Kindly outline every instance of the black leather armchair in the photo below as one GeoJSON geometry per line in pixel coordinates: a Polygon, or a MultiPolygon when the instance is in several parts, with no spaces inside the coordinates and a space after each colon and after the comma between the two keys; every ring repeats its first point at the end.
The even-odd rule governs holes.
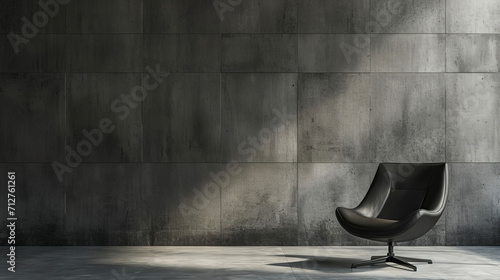
{"type": "Polygon", "coordinates": [[[380,263],[391,262],[416,270],[418,268],[408,262],[427,262],[431,264],[432,260],[410,258],[395,256],[393,243],[413,240],[425,234],[436,224],[443,212],[446,204],[448,189],[448,169],[446,163],[419,164],[409,164],[381,163],[368,191],[364,198],[358,206],[352,209],[337,207],[336,214],[338,221],[345,230],[354,235],[366,239],[388,243],[389,251],[386,256],[374,256],[368,261],[352,264],[352,268],[360,266],[380,263]]]}

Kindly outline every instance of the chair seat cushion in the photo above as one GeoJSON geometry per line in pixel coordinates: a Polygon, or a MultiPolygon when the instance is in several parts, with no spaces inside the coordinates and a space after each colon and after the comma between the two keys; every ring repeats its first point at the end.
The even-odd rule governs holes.
{"type": "Polygon", "coordinates": [[[353,235],[363,238],[380,241],[387,241],[397,236],[415,224],[416,220],[410,217],[400,220],[394,220],[369,217],[365,216],[353,209],[338,207],[336,213],[338,219],[343,228],[353,235]]]}

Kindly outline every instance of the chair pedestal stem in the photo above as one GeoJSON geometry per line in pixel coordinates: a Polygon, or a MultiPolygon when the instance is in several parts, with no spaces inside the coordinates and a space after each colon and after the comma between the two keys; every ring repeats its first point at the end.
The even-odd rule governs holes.
{"type": "Polygon", "coordinates": [[[391,257],[394,256],[394,247],[393,242],[388,242],[388,252],[387,256],[391,257]]]}

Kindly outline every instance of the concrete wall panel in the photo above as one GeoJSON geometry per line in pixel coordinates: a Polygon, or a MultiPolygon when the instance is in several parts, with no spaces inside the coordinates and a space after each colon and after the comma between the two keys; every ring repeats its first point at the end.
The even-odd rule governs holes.
{"type": "Polygon", "coordinates": [[[357,1],[347,0],[334,1],[326,0],[299,0],[299,33],[364,33],[369,20],[370,4],[370,0],[355,0],[357,1]]]}
{"type": "Polygon", "coordinates": [[[143,118],[144,122],[144,162],[218,162],[220,149],[221,122],[220,99],[220,75],[216,73],[205,73],[201,74],[189,73],[175,73],[166,78],[157,88],[149,93],[143,104],[144,108],[143,118]]]}
{"type": "Polygon", "coordinates": [[[413,35],[403,34],[373,34],[371,38],[370,52],[371,56],[371,71],[376,72],[445,72],[445,39],[444,35],[430,34],[417,34],[413,35]]]}
{"type": "MultiPolygon", "coordinates": [[[[38,11],[43,11],[39,4],[40,0],[27,0],[23,1],[0,1],[0,34],[12,32],[19,35],[23,34],[22,29],[25,22],[23,20],[24,16],[29,21],[33,22],[33,17],[38,11]]],[[[65,5],[58,5],[58,8],[53,8],[54,16],[49,19],[43,27],[37,28],[39,33],[64,34],[66,31],[65,21],[66,7],[65,5]]]]}
{"type": "Polygon", "coordinates": [[[369,25],[370,32],[377,33],[445,33],[445,0],[371,0],[371,21],[369,25]]]}
{"type": "Polygon", "coordinates": [[[370,69],[370,39],[369,35],[363,34],[354,35],[350,34],[299,34],[299,72],[368,72],[370,69]]]}
{"type": "Polygon", "coordinates": [[[446,28],[448,33],[500,33],[500,17],[498,16],[500,13],[500,2],[495,0],[477,0],[473,1],[463,0],[455,0],[451,1],[447,1],[446,28]]]}
{"type": "Polygon", "coordinates": [[[230,182],[222,191],[221,211],[222,229],[221,241],[223,245],[237,245],[241,244],[254,245],[297,245],[297,177],[295,164],[281,164],[245,163],[238,166],[239,170],[238,175],[230,177],[230,182]]]}
{"type": "Polygon", "coordinates": [[[299,245],[304,246],[349,245],[379,245],[380,243],[370,241],[356,237],[346,232],[338,222],[335,216],[335,212],[336,208],[341,206],[350,208],[355,207],[359,204],[365,195],[375,174],[378,165],[367,163],[300,163],[299,169],[299,245]]]}
{"type": "Polygon", "coordinates": [[[458,34],[460,35],[447,35],[446,70],[448,72],[499,72],[500,68],[500,36],[495,35],[458,34]]]}
{"type": "Polygon", "coordinates": [[[142,195],[147,197],[147,205],[143,205],[142,209],[147,209],[147,216],[144,217],[143,222],[148,225],[149,244],[162,246],[175,245],[220,245],[220,187],[215,183],[210,174],[226,170],[226,164],[186,163],[175,164],[159,163],[143,165],[143,172],[142,195]]]}
{"type": "Polygon", "coordinates": [[[372,108],[370,128],[371,132],[371,161],[376,162],[440,162],[445,161],[445,83],[443,74],[371,74],[370,91],[372,108]]]}
{"type": "Polygon", "coordinates": [[[98,0],[72,0],[66,7],[67,12],[66,23],[66,31],[69,33],[142,33],[142,4],[143,0],[108,0],[104,1],[98,0]]]}
{"type": "Polygon", "coordinates": [[[181,1],[175,0],[144,0],[144,33],[219,33],[220,29],[220,19],[213,5],[214,1],[210,0],[185,0],[181,1]]]}
{"type": "MultiPolygon", "coordinates": [[[[67,122],[67,144],[73,152],[78,152],[85,162],[142,162],[142,133],[141,104],[131,97],[132,89],[141,84],[141,73],[129,74],[107,73],[87,73],[83,74],[67,74],[67,110],[66,114],[67,122]],[[102,126],[104,119],[104,123],[111,122],[111,124],[102,126]],[[128,96],[129,101],[125,101],[124,96],[128,96]],[[86,147],[90,144],[90,150],[86,147]]],[[[71,153],[66,149],[66,155],[71,153]]]]}
{"type": "Polygon", "coordinates": [[[222,78],[222,114],[221,157],[224,161],[263,162],[295,162],[297,157],[297,146],[296,142],[297,128],[297,74],[251,73],[239,73],[237,74],[224,74],[222,78]]]}
{"type": "Polygon", "coordinates": [[[8,230],[7,225],[11,221],[7,221],[7,217],[16,217],[15,237],[16,245],[21,244],[25,246],[43,246],[48,245],[53,246],[66,245],[65,216],[66,206],[65,201],[66,197],[64,184],[59,182],[52,169],[51,164],[23,164],[0,164],[0,173],[4,180],[4,190],[0,192],[0,198],[4,209],[0,212],[1,224],[3,229],[0,238],[0,243],[7,245],[8,230]],[[11,194],[15,195],[15,205],[11,206],[15,209],[15,216],[8,215],[7,208],[8,199],[7,178],[8,172],[15,172],[15,192],[11,194]]]}
{"type": "Polygon", "coordinates": [[[221,42],[220,35],[216,34],[172,34],[170,35],[144,35],[144,68],[148,65],[154,66],[160,63],[162,71],[171,72],[220,72],[220,54],[221,42]]]}
{"type": "Polygon", "coordinates": [[[26,43],[19,43],[16,39],[13,44],[6,34],[0,34],[4,36],[0,42],[0,72],[17,73],[22,72],[26,73],[39,72],[49,73],[64,72],[66,68],[66,55],[65,57],[66,44],[65,35],[49,34],[39,34],[29,40],[23,37],[26,43]]]}
{"type": "Polygon", "coordinates": [[[467,245],[500,245],[500,165],[496,163],[494,164],[451,164],[451,174],[450,189],[446,211],[446,245],[456,246],[467,245]]]}
{"type": "Polygon", "coordinates": [[[235,1],[236,4],[232,11],[221,12],[221,33],[293,33],[297,32],[297,2],[300,0],[277,0],[273,1],[251,0],[245,1],[235,1]],[[241,2],[241,4],[236,3],[241,2]]]}
{"type": "Polygon", "coordinates": [[[296,72],[297,66],[297,39],[296,35],[286,34],[222,34],[222,45],[221,52],[222,72],[296,72]]]}
{"type": "Polygon", "coordinates": [[[151,199],[145,195],[145,191],[141,186],[141,164],[123,164],[119,163],[93,164],[82,163],[74,170],[66,181],[66,229],[68,245],[130,245],[147,244],[149,239],[148,224],[146,218],[151,215],[144,206],[148,204],[151,199]]]}
{"type": "Polygon", "coordinates": [[[0,155],[0,162],[51,162],[55,160],[59,161],[63,160],[64,154],[65,117],[64,74],[0,74],[0,111],[2,115],[0,119],[1,130],[0,139],[1,146],[0,155]]]}
{"type": "Polygon", "coordinates": [[[141,35],[131,34],[85,34],[83,35],[67,35],[66,67],[68,72],[142,72],[142,46],[141,35]]]}
{"type": "Polygon", "coordinates": [[[469,74],[446,74],[447,97],[446,118],[447,126],[447,159],[452,162],[496,162],[500,161],[500,124],[498,120],[500,117],[500,76],[497,74],[469,74]]]}
{"type": "Polygon", "coordinates": [[[363,74],[300,74],[299,79],[299,125],[298,130],[299,162],[368,162],[370,155],[369,150],[370,135],[369,131],[370,113],[370,97],[369,93],[370,79],[369,75],[363,74]]]}

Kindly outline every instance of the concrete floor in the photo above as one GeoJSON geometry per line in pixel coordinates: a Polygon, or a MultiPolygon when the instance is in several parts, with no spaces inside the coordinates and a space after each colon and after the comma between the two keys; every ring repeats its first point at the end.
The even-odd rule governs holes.
{"type": "MultiPolygon", "coordinates": [[[[349,264],[369,258],[369,256],[385,254],[386,247],[18,247],[16,253],[16,273],[7,272],[7,264],[3,261],[0,279],[104,279],[108,280],[157,279],[473,279],[497,279],[500,274],[500,247],[395,247],[396,255],[421,258],[433,258],[434,264],[418,263],[418,272],[413,272],[397,266],[392,267],[387,264],[351,269],[349,264]]],[[[7,247],[2,247],[2,252],[6,252],[7,247]]]]}

